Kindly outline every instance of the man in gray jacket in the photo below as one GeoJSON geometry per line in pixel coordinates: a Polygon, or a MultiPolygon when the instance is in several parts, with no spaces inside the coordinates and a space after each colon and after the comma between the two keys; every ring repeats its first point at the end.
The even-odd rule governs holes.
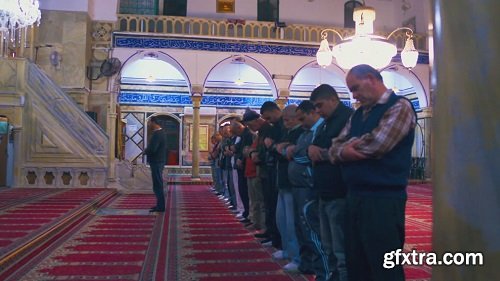
{"type": "Polygon", "coordinates": [[[297,119],[302,122],[304,131],[298,139],[296,145],[291,145],[287,147],[287,153],[291,154],[293,161],[289,162],[288,171],[289,179],[293,187],[292,193],[297,216],[295,220],[300,250],[300,262],[299,271],[303,273],[314,273],[316,276],[316,281],[323,281],[328,280],[330,272],[328,265],[328,258],[322,248],[319,236],[320,226],[318,212],[317,192],[313,188],[312,164],[307,154],[307,149],[314,139],[318,131],[324,121],[316,111],[314,106],[311,102],[306,100],[301,103],[297,109],[297,119]]]}

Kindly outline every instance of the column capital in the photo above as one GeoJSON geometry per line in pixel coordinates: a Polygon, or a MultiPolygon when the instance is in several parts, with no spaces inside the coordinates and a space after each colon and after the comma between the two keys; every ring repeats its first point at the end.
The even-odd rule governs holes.
{"type": "Polygon", "coordinates": [[[420,110],[422,110],[420,114],[419,115],[420,118],[432,118],[433,112],[432,107],[425,107],[420,110]]]}
{"type": "Polygon", "coordinates": [[[288,100],[290,93],[289,89],[287,88],[280,88],[278,92],[278,96],[276,100],[275,98],[275,103],[281,108],[279,109],[284,109],[288,100]]]}
{"type": "Polygon", "coordinates": [[[200,95],[192,95],[191,98],[193,106],[193,109],[199,109],[200,107],[201,102],[202,98],[202,96],[200,95]]]}
{"type": "Polygon", "coordinates": [[[204,89],[203,85],[197,84],[193,84],[191,87],[191,95],[192,97],[196,96],[200,96],[201,97],[204,93],[204,89]]]}
{"type": "Polygon", "coordinates": [[[278,94],[278,99],[281,98],[288,98],[290,95],[290,90],[287,88],[280,88],[278,94]]]}
{"type": "Polygon", "coordinates": [[[288,100],[287,98],[279,98],[275,100],[275,102],[282,111],[285,107],[288,100]]]}

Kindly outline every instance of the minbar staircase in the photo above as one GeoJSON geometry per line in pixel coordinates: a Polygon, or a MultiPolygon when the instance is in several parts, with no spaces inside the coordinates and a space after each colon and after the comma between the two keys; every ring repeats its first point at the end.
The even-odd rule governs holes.
{"type": "Polygon", "coordinates": [[[102,187],[106,186],[108,165],[108,138],[105,132],[56,84],[36,65],[24,59],[0,59],[0,114],[6,114],[14,125],[13,135],[14,141],[14,186],[25,187],[102,187]]]}

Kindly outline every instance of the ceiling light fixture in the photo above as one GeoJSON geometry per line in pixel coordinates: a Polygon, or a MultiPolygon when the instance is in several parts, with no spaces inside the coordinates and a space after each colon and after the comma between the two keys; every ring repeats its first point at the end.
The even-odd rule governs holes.
{"type": "Polygon", "coordinates": [[[337,64],[344,69],[348,69],[360,64],[367,64],[377,69],[385,68],[397,53],[397,49],[395,45],[388,42],[389,38],[398,31],[406,30],[407,37],[404,48],[401,52],[401,59],[404,66],[408,68],[412,68],[416,66],[418,59],[418,51],[415,49],[413,41],[413,30],[407,27],[397,28],[386,37],[379,36],[373,34],[373,22],[376,16],[376,12],[373,8],[365,6],[355,8],[353,18],[356,24],[354,36],[345,38],[337,31],[333,29],[324,29],[321,33],[322,40],[319,49],[316,54],[318,64],[323,67],[329,66],[332,62],[332,58],[335,57],[337,64]],[[339,36],[342,42],[334,46],[331,50],[327,38],[330,31],[339,36]]]}
{"type": "Polygon", "coordinates": [[[0,40],[2,55],[5,55],[6,48],[8,48],[9,42],[14,43],[20,40],[21,32],[18,30],[24,31],[25,28],[32,26],[35,22],[40,23],[41,13],[39,7],[39,0],[0,0],[0,31],[1,35],[0,40]]]}
{"type": "Polygon", "coordinates": [[[153,74],[149,74],[145,79],[148,83],[151,83],[156,81],[156,79],[154,75],[153,74]]]}
{"type": "Polygon", "coordinates": [[[240,71],[241,65],[244,62],[238,61],[235,62],[238,64],[238,77],[236,81],[234,83],[239,86],[242,86],[244,84],[242,80],[241,79],[241,74],[240,76],[241,69],[240,71]]]}

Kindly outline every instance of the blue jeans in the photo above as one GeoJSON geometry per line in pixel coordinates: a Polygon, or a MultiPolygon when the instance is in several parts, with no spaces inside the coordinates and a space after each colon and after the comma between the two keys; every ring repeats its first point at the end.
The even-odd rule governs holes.
{"type": "Polygon", "coordinates": [[[282,246],[284,257],[290,259],[297,264],[300,264],[299,246],[296,233],[295,222],[295,214],[293,196],[291,189],[280,189],[278,195],[278,199],[276,211],[276,220],[278,229],[281,236],[282,246]]]}
{"type": "Polygon", "coordinates": [[[165,210],[165,202],[163,184],[163,180],[162,176],[165,163],[161,162],[151,162],[150,165],[151,172],[153,185],[153,190],[156,197],[156,209],[161,210],[165,210]]]}
{"type": "Polygon", "coordinates": [[[330,280],[335,281],[347,281],[347,271],[345,257],[345,245],[344,238],[346,219],[346,200],[342,198],[338,199],[328,200],[319,199],[320,230],[322,245],[329,260],[329,268],[332,274],[330,280]]]}
{"type": "Polygon", "coordinates": [[[223,191],[222,174],[221,170],[216,163],[212,163],[211,167],[213,180],[214,187],[217,192],[222,194],[223,191]]]}

